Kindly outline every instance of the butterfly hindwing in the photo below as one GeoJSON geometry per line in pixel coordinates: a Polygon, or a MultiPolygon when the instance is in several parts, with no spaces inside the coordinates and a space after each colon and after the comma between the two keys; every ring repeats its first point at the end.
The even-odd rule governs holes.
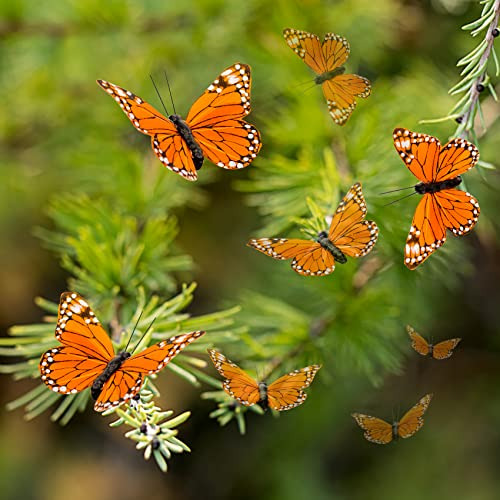
{"type": "Polygon", "coordinates": [[[415,351],[423,356],[427,356],[430,351],[430,347],[427,341],[411,327],[412,326],[407,325],[407,332],[410,337],[411,341],[411,346],[415,351]]]}
{"type": "Polygon", "coordinates": [[[439,154],[434,180],[438,182],[456,177],[464,173],[476,165],[479,158],[479,151],[475,145],[461,138],[455,138],[442,147],[439,154]]]}
{"type": "Polygon", "coordinates": [[[224,377],[223,386],[224,391],[231,397],[235,399],[244,406],[251,406],[259,402],[260,396],[258,382],[251,377],[234,363],[228,359],[221,353],[213,349],[209,349],[208,352],[213,363],[218,372],[224,377]]]}
{"type": "Polygon", "coordinates": [[[435,359],[440,360],[447,359],[452,355],[455,348],[461,340],[461,338],[452,338],[454,339],[449,339],[438,343],[433,346],[433,352],[432,354],[435,359]]]}
{"type": "Polygon", "coordinates": [[[310,386],[317,372],[322,367],[319,365],[312,365],[307,367],[293,371],[279,378],[268,386],[267,391],[268,403],[269,407],[275,410],[280,411],[288,410],[296,407],[302,404],[308,395],[302,390],[310,386]]]}
{"type": "Polygon", "coordinates": [[[469,232],[476,225],[480,212],[480,208],[477,199],[469,193],[456,189],[444,189],[434,194],[436,202],[440,209],[441,217],[444,227],[452,232],[456,236],[461,236],[469,232]]]}
{"type": "Polygon", "coordinates": [[[432,398],[432,394],[427,394],[400,419],[398,426],[398,435],[403,438],[407,438],[412,436],[424,425],[423,415],[427,410],[432,398]]]}

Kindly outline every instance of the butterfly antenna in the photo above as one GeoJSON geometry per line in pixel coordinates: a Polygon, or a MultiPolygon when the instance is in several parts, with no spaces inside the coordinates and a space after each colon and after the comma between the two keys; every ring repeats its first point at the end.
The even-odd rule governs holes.
{"type": "Polygon", "coordinates": [[[178,114],[176,112],[175,106],[172,95],[171,88],[169,82],[169,81],[166,70],[164,72],[167,83],[168,88],[172,104],[174,112],[174,114],[178,114]]]}
{"type": "Polygon", "coordinates": [[[400,188],[379,193],[380,194],[387,194],[400,191],[410,189],[412,189],[416,186],[412,185],[414,186],[404,187],[406,188],[400,188]]]}
{"type": "Polygon", "coordinates": [[[146,335],[149,331],[153,325],[157,318],[157,315],[152,321],[143,334],[133,349],[132,348],[131,354],[135,351],[146,335]]]}
{"type": "MultiPolygon", "coordinates": [[[[161,95],[153,78],[151,74],[150,76],[151,80],[153,84],[157,94],[161,102],[167,116],[169,115],[169,114],[161,96],[161,95]]],[[[175,113],[175,108],[174,111],[175,113]]]]}
{"type": "Polygon", "coordinates": [[[416,191],[408,195],[401,198],[395,200],[387,204],[383,205],[384,206],[388,206],[395,203],[400,201],[404,199],[414,195],[418,193],[416,191]]]}
{"type": "Polygon", "coordinates": [[[141,310],[141,311],[135,325],[127,343],[124,350],[126,352],[128,348],[135,331],[142,316],[143,312],[143,310],[141,310]]]}

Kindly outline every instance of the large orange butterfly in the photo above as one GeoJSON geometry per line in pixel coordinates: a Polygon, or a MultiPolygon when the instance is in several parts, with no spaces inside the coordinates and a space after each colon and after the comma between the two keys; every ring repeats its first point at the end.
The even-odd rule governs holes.
{"type": "Polygon", "coordinates": [[[322,367],[318,365],[312,365],[289,373],[279,378],[268,386],[265,382],[258,382],[219,352],[210,348],[208,352],[215,367],[224,378],[223,388],[226,393],[244,406],[251,406],[258,403],[263,409],[269,408],[279,411],[289,410],[302,404],[306,400],[307,394],[302,390],[311,384],[317,372],[322,367]]]}
{"type": "Polygon", "coordinates": [[[415,351],[423,356],[429,356],[435,359],[440,360],[449,358],[452,355],[455,348],[461,340],[461,338],[454,338],[442,341],[434,345],[429,343],[410,326],[407,324],[407,331],[411,339],[411,345],[415,351]]]}
{"type": "Polygon", "coordinates": [[[429,405],[433,394],[427,394],[415,405],[398,421],[390,423],[375,417],[357,413],[353,413],[352,416],[364,431],[364,437],[369,441],[378,444],[387,444],[399,438],[408,438],[414,435],[424,424],[423,416],[429,405]]]}
{"type": "Polygon", "coordinates": [[[250,67],[244,64],[236,63],[222,72],[192,106],[185,120],[175,114],[167,118],[138,96],[118,86],[103,80],[97,80],[98,84],[115,99],[137,130],[144,134],[151,136],[152,148],[164,166],[193,182],[197,179],[197,172],[201,167],[205,157],[218,166],[227,169],[239,169],[249,166],[261,148],[260,134],[253,126],[241,119],[250,113],[250,100],[251,80],[250,67]]]}
{"type": "Polygon", "coordinates": [[[192,342],[203,335],[205,331],[196,331],[176,336],[158,343],[135,355],[128,352],[121,352],[115,355],[114,349],[110,339],[86,301],[77,293],[66,292],[61,294],[55,336],[63,345],[48,350],[42,355],[39,366],[42,380],[52,391],[63,394],[74,394],[91,386],[91,396],[95,401],[94,409],[100,412],[116,407],[129,400],[139,392],[146,376],[156,373],[166,366],[175,356],[192,342]]]}
{"type": "Polygon", "coordinates": [[[472,229],[478,220],[480,209],[478,202],[470,193],[455,189],[462,181],[460,175],[473,167],[479,159],[479,153],[476,146],[463,139],[455,138],[442,147],[437,138],[424,134],[413,132],[403,128],[396,128],[393,133],[394,146],[408,168],[421,182],[415,186],[415,191],[423,196],[416,209],[405,247],[404,264],[412,270],[422,263],[438,248],[446,242],[446,230],[450,230],[455,236],[464,235],[472,229]]]}
{"type": "Polygon", "coordinates": [[[378,227],[374,221],[363,220],[367,211],[360,183],[355,183],[350,189],[339,205],[333,217],[328,233],[324,231],[320,232],[315,241],[299,239],[271,238],[252,239],[246,244],[275,259],[292,259],[292,268],[298,273],[304,276],[324,276],[333,272],[335,268],[335,262],[344,263],[348,262],[346,256],[355,257],[363,256],[370,252],[377,240],[378,234],[378,227]]]}
{"type": "Polygon", "coordinates": [[[371,92],[371,85],[369,79],[353,74],[344,74],[345,70],[343,66],[349,56],[350,48],[348,41],[342,37],[331,33],[327,33],[322,43],[318,36],[307,32],[294,29],[286,28],[283,33],[287,43],[292,49],[317,75],[314,80],[316,84],[321,84],[330,114],[335,122],[340,125],[344,125],[356,106],[356,97],[367,98],[371,92]]]}

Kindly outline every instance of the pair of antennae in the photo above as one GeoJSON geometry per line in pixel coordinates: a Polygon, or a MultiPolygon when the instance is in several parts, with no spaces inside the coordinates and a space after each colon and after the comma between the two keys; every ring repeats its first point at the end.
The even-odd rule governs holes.
{"type": "MultiPolygon", "coordinates": [[[[167,116],[169,115],[169,114],[161,96],[161,95],[153,78],[151,74],[150,77],[155,89],[167,116]]],[[[176,112],[175,106],[172,95],[171,89],[166,71],[164,71],[164,73],[167,83],[170,96],[172,105],[173,107],[174,114],[178,114],[176,112]]]]}
{"type": "MultiPolygon", "coordinates": [[[[131,354],[135,351],[141,342],[149,331],[153,325],[157,318],[157,315],[152,321],[133,349],[132,348],[131,354]]],[[[143,313],[143,310],[142,310],[137,320],[129,339],[126,346],[124,350],[126,352],[133,337],[135,330],[136,330],[143,313]]]]}
{"type": "MultiPolygon", "coordinates": [[[[414,192],[401,198],[395,200],[389,203],[384,205],[384,206],[388,206],[395,203],[414,195],[418,193],[415,190],[414,192]]],[[[404,190],[410,189],[414,189],[415,186],[408,186],[410,187],[401,188],[388,191],[380,193],[381,194],[387,194],[404,190]]]]}

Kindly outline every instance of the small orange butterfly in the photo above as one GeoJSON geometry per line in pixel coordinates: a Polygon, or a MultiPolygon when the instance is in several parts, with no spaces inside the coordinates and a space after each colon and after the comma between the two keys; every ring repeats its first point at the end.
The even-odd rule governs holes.
{"type": "Polygon", "coordinates": [[[357,413],[353,413],[352,416],[364,431],[364,437],[369,441],[378,444],[387,444],[399,438],[408,438],[414,435],[424,424],[423,416],[429,405],[433,394],[427,394],[415,405],[398,421],[391,424],[381,419],[375,417],[357,413]]]}
{"type": "Polygon", "coordinates": [[[393,133],[394,146],[407,167],[421,182],[415,186],[415,191],[423,196],[416,209],[406,243],[404,263],[409,269],[413,270],[422,263],[438,248],[445,243],[447,229],[457,236],[467,234],[475,225],[479,217],[480,209],[478,202],[470,193],[455,189],[462,181],[460,175],[474,167],[480,157],[476,146],[463,139],[453,139],[443,146],[436,137],[409,131],[403,128],[396,128],[393,133]]]}
{"type": "Polygon", "coordinates": [[[55,335],[62,345],[48,350],[42,355],[39,365],[42,380],[52,391],[63,394],[75,394],[91,386],[91,394],[95,402],[94,409],[100,412],[119,406],[134,397],[141,389],[145,376],[159,372],[181,351],[192,342],[205,334],[204,330],[178,335],[158,343],[135,355],[128,352],[115,353],[110,339],[86,301],[77,293],[66,292],[61,294],[55,335]]]}
{"type": "Polygon", "coordinates": [[[322,43],[318,36],[307,32],[294,29],[287,28],[282,32],[289,47],[317,74],[314,80],[316,84],[321,84],[330,114],[335,122],[340,125],[344,125],[356,107],[356,97],[367,98],[371,92],[371,85],[369,80],[361,76],[350,74],[344,74],[345,70],[343,66],[349,56],[350,48],[348,41],[342,37],[331,33],[327,33],[322,43]]]}
{"type": "Polygon", "coordinates": [[[440,360],[449,358],[452,355],[455,348],[461,340],[461,338],[454,338],[442,341],[434,345],[429,343],[410,326],[407,324],[407,331],[412,341],[411,345],[415,351],[423,356],[429,356],[435,359],[440,360]]]}
{"type": "Polygon", "coordinates": [[[265,382],[258,382],[219,352],[209,348],[208,352],[215,367],[224,378],[223,388],[226,393],[244,406],[251,406],[258,403],[263,409],[269,408],[279,411],[289,410],[302,404],[306,400],[307,394],[302,390],[311,384],[317,372],[322,367],[318,365],[312,365],[289,373],[279,378],[268,386],[265,382]]]}
{"type": "Polygon", "coordinates": [[[167,118],[138,96],[118,86],[103,80],[96,81],[118,103],[137,130],[144,134],[151,136],[152,147],[156,155],[165,166],[188,180],[193,181],[197,180],[197,172],[201,167],[205,157],[217,166],[227,169],[240,169],[248,166],[257,155],[261,147],[260,133],[250,124],[241,119],[250,113],[251,72],[248,65],[236,63],[222,72],[192,106],[185,120],[175,114],[167,118]]]}
{"type": "Polygon", "coordinates": [[[342,264],[347,262],[346,256],[355,257],[363,256],[371,251],[378,237],[378,228],[375,222],[364,220],[367,210],[360,183],[355,183],[350,189],[339,205],[332,219],[328,233],[324,231],[320,232],[315,241],[299,239],[271,238],[252,239],[246,244],[275,259],[293,259],[291,266],[298,273],[304,276],[326,276],[334,271],[336,261],[342,264]]]}

